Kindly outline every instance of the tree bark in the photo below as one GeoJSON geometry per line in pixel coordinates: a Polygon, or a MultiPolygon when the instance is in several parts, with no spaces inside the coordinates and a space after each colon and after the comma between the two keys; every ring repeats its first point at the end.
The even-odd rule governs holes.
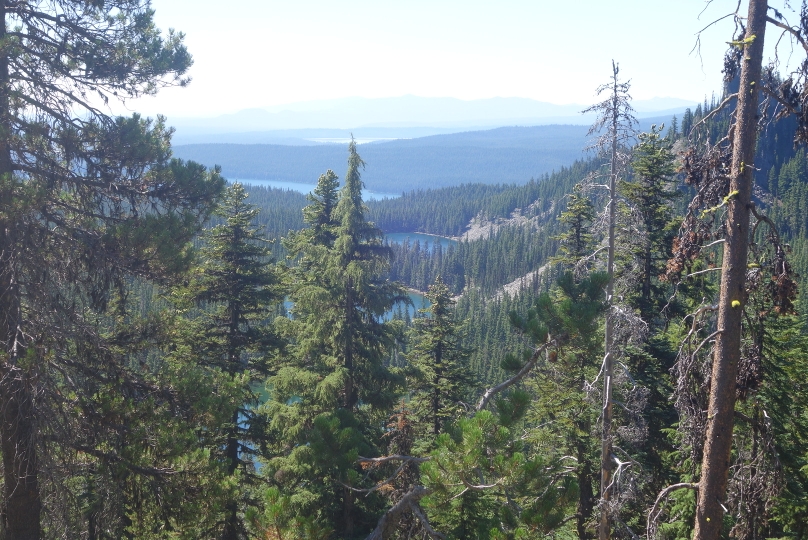
{"type": "MultiPolygon", "coordinates": [[[[22,352],[17,342],[20,305],[15,273],[15,245],[13,216],[9,216],[13,203],[13,168],[10,145],[11,124],[8,45],[0,49],[0,217],[0,308],[0,338],[3,348],[3,357],[0,361],[0,447],[3,457],[3,476],[4,488],[0,524],[0,536],[5,540],[38,540],[41,535],[40,521],[41,503],[37,475],[38,461],[34,437],[35,433],[34,405],[30,386],[32,382],[28,372],[18,366],[18,357],[22,352]]],[[[4,1],[0,6],[0,42],[6,41],[6,7],[4,1]]]]}
{"type": "Polygon", "coordinates": [[[740,353],[743,308],[746,301],[745,287],[749,236],[750,206],[754,175],[753,163],[757,132],[757,114],[767,8],[767,0],[750,0],[734,132],[729,196],[719,303],[718,328],[712,372],[706,435],[699,488],[694,540],[714,540],[720,536],[724,514],[722,503],[725,501],[732,440],[734,408],[736,397],[736,379],[740,353]]]}
{"type": "Polygon", "coordinates": [[[4,487],[4,498],[2,522],[2,539],[7,540],[37,540],[41,537],[40,520],[41,503],[39,492],[37,470],[38,465],[34,437],[33,405],[30,391],[26,387],[25,374],[17,367],[4,362],[0,378],[0,406],[2,410],[1,420],[4,487]]]}

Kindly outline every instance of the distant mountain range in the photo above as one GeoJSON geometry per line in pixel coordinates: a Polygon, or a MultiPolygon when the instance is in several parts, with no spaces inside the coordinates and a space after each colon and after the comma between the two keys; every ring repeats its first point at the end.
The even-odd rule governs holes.
{"type": "MultiPolygon", "coordinates": [[[[583,151],[589,141],[586,135],[588,127],[580,125],[551,125],[527,127],[506,127],[482,131],[470,131],[364,144],[358,149],[367,165],[362,175],[368,189],[375,192],[390,193],[471,183],[523,183],[571,164],[586,157],[583,151]]],[[[309,145],[269,144],[207,144],[174,145],[174,153],[177,157],[193,160],[208,166],[220,165],[227,179],[271,180],[309,184],[315,184],[319,175],[331,168],[341,177],[347,165],[347,144],[313,144],[309,145]]],[[[651,123],[669,122],[670,116],[642,119],[639,128],[647,132],[651,123]]],[[[338,130],[312,130],[306,134],[350,135],[338,130]]]]}
{"type": "MultiPolygon", "coordinates": [[[[351,132],[358,138],[385,139],[411,138],[506,126],[534,126],[555,124],[590,125],[594,116],[579,114],[587,105],[557,105],[524,98],[493,98],[467,101],[453,98],[427,98],[407,95],[393,98],[349,98],[304,102],[262,109],[251,109],[211,118],[168,118],[169,124],[176,128],[175,144],[208,143],[229,143],[244,144],[267,143],[294,145],[318,144],[322,139],[343,138],[351,132]]],[[[695,107],[696,103],[674,98],[656,98],[649,100],[640,100],[633,103],[638,118],[667,117],[682,113],[686,107],[695,107]]]]}

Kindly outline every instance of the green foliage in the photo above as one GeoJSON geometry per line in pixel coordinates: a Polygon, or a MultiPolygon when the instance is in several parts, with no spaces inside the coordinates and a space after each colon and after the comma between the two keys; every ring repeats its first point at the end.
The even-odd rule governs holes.
{"type": "Polygon", "coordinates": [[[460,325],[453,320],[453,301],[447,287],[438,277],[425,296],[430,302],[430,307],[419,311],[426,316],[417,318],[409,338],[410,348],[407,357],[409,366],[408,389],[411,393],[411,407],[418,417],[421,425],[429,430],[433,436],[438,436],[446,422],[456,419],[464,409],[462,403],[474,389],[474,382],[468,364],[471,351],[463,346],[460,325]]]}
{"type": "Polygon", "coordinates": [[[270,446],[273,456],[265,465],[265,473],[282,487],[294,512],[315,518],[313,523],[349,537],[371,526],[378,498],[357,498],[347,486],[361,483],[355,460],[358,455],[375,455],[380,435],[378,428],[391,411],[403,378],[384,364],[395,334],[395,325],[381,319],[403,295],[403,289],[385,278],[390,262],[390,250],[381,243],[381,231],[365,219],[360,169],[363,165],[353,142],[349,147],[349,160],[345,183],[334,206],[335,175],[322,175],[318,189],[304,215],[311,228],[290,238],[287,243],[299,265],[290,272],[291,283],[292,318],[277,319],[279,330],[290,342],[284,363],[269,380],[270,400],[261,408],[273,434],[270,446]]]}
{"type": "Polygon", "coordinates": [[[266,439],[264,418],[253,411],[259,400],[255,389],[263,387],[272,368],[270,354],[282,345],[269,322],[283,297],[278,272],[271,263],[265,239],[260,228],[252,224],[259,211],[246,202],[247,194],[241,184],[235,183],[228,188],[214,213],[222,222],[203,232],[199,263],[190,274],[187,285],[173,294],[179,309],[189,313],[187,342],[197,363],[213,372],[223,387],[230,388],[230,401],[218,404],[228,419],[206,429],[204,443],[214,460],[219,461],[231,487],[222,504],[224,511],[218,521],[224,524],[220,535],[225,539],[238,538],[247,528],[241,517],[251,498],[249,488],[254,456],[264,446],[266,439]]]}
{"type": "Polygon", "coordinates": [[[560,215],[559,220],[568,230],[555,237],[559,244],[557,253],[552,260],[569,266],[573,266],[590,253],[594,245],[594,237],[591,231],[591,225],[595,218],[595,213],[593,205],[590,199],[580,194],[581,186],[576,184],[574,192],[569,197],[566,210],[560,215]]]}
{"type": "Polygon", "coordinates": [[[422,476],[425,483],[433,492],[422,502],[436,528],[447,533],[449,538],[526,538],[538,533],[549,534],[564,520],[564,509],[574,493],[574,487],[561,464],[539,453],[535,453],[517,437],[517,433],[499,423],[496,415],[482,410],[470,418],[461,419],[450,431],[439,436],[430,460],[422,465],[422,476]]]}

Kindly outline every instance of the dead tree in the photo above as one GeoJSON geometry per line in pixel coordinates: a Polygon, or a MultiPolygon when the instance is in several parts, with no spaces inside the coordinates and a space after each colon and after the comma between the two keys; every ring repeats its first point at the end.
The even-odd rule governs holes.
{"type": "Polygon", "coordinates": [[[747,299],[745,290],[749,241],[751,200],[754,177],[754,159],[757,134],[757,116],[767,10],[767,0],[750,0],[746,32],[742,43],[743,58],[732,145],[730,176],[730,192],[728,196],[723,260],[718,308],[717,330],[708,409],[706,438],[704,447],[694,535],[695,540],[711,540],[719,537],[723,521],[732,439],[738,365],[740,361],[743,306],[747,299]]]}
{"type": "Polygon", "coordinates": [[[598,138],[593,146],[603,155],[608,156],[610,169],[608,184],[609,195],[608,200],[607,269],[608,279],[606,293],[607,310],[604,341],[604,357],[602,369],[603,385],[601,450],[601,480],[599,538],[605,540],[611,536],[611,502],[614,491],[613,472],[615,463],[613,457],[613,422],[612,399],[614,377],[615,343],[614,294],[617,208],[618,203],[617,180],[625,160],[620,151],[633,136],[633,129],[636,122],[630,103],[630,81],[620,82],[618,65],[613,61],[613,73],[610,82],[598,88],[597,94],[608,93],[608,98],[582,112],[597,112],[599,116],[589,131],[590,135],[601,131],[605,128],[606,132],[598,138]]]}

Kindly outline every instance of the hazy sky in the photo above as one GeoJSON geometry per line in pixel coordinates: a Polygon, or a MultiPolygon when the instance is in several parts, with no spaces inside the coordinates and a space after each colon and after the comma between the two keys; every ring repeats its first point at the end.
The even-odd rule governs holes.
{"type": "Polygon", "coordinates": [[[194,80],[188,88],[162,90],[158,96],[130,103],[128,108],[152,115],[159,112],[171,116],[211,116],[253,107],[264,107],[300,101],[356,96],[373,98],[406,95],[471,99],[494,97],[526,97],[559,104],[593,102],[596,87],[608,79],[612,58],[619,62],[622,74],[631,79],[633,98],[674,97],[698,101],[720,90],[723,53],[733,31],[726,22],[709,29],[702,37],[701,58],[693,52],[697,31],[736,7],[735,0],[575,0],[236,0],[151,0],[159,27],[182,30],[195,62],[190,74],[194,80]]]}

